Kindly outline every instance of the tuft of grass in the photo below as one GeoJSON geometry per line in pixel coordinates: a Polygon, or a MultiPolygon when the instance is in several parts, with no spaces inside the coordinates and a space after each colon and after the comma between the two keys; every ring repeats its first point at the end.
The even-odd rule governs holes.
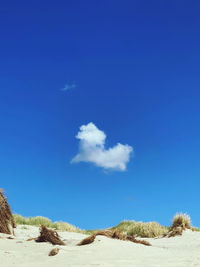
{"type": "Polygon", "coordinates": [[[83,230],[80,229],[75,226],[70,224],[66,222],[62,222],[62,221],[60,222],[55,222],[52,224],[52,228],[56,228],[54,229],[62,231],[74,232],[83,233],[83,230]]]}
{"type": "Polygon", "coordinates": [[[121,222],[120,223],[120,224],[110,229],[118,230],[124,234],[127,234],[132,228],[133,230],[133,228],[137,223],[136,221],[132,220],[129,221],[125,220],[121,222]]]}
{"type": "Polygon", "coordinates": [[[20,215],[16,214],[13,215],[16,225],[17,224],[24,225],[41,226],[41,225],[45,226],[49,228],[53,228],[59,231],[63,231],[74,232],[82,233],[85,231],[78,228],[77,227],[66,222],[54,222],[54,223],[48,218],[40,216],[32,217],[24,217],[20,215]]]}
{"type": "Polygon", "coordinates": [[[184,213],[176,213],[173,218],[172,223],[172,224],[169,228],[168,233],[166,235],[167,237],[171,237],[180,236],[182,235],[184,230],[189,229],[190,229],[194,231],[197,229],[191,226],[191,221],[190,216],[184,213]]]}
{"type": "Polygon", "coordinates": [[[136,236],[141,237],[152,238],[161,236],[167,233],[167,227],[163,226],[156,222],[150,222],[142,223],[144,222],[127,221],[123,221],[117,226],[113,228],[116,229],[117,229],[123,233],[132,236],[136,236]]]}
{"type": "Polygon", "coordinates": [[[29,220],[29,224],[32,225],[38,226],[43,225],[47,227],[52,227],[52,223],[51,220],[45,217],[39,216],[35,216],[37,217],[30,217],[29,220]]]}
{"type": "Polygon", "coordinates": [[[150,222],[142,223],[144,222],[139,222],[135,224],[132,229],[129,230],[128,235],[134,236],[147,237],[152,238],[161,236],[167,233],[167,228],[163,226],[156,222],[150,222]]]}
{"type": "Polygon", "coordinates": [[[191,219],[189,215],[185,213],[178,213],[176,214],[175,214],[174,218],[173,216],[172,224],[171,228],[182,227],[183,231],[185,229],[191,229],[191,219]]]}
{"type": "Polygon", "coordinates": [[[28,218],[22,216],[17,214],[13,214],[14,220],[16,224],[24,225],[28,225],[29,223],[28,222],[28,218]]]}
{"type": "Polygon", "coordinates": [[[40,216],[32,217],[24,217],[20,215],[16,214],[14,214],[14,219],[16,224],[29,225],[37,226],[44,225],[47,227],[51,227],[52,225],[52,224],[51,220],[45,217],[40,216]]]}

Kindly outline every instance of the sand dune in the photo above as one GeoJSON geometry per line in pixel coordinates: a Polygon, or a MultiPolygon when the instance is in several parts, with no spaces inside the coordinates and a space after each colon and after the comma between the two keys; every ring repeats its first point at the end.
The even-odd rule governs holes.
{"type": "Polygon", "coordinates": [[[20,267],[50,267],[81,266],[118,266],[122,267],[126,266],[145,267],[169,267],[200,266],[200,232],[193,232],[189,230],[185,231],[182,236],[171,238],[152,239],[152,238],[144,239],[149,241],[153,246],[149,247],[127,241],[116,240],[108,238],[104,236],[97,236],[96,240],[91,244],[83,246],[75,246],[87,235],[67,232],[59,232],[60,237],[67,245],[65,246],[54,246],[48,243],[37,243],[33,241],[25,241],[29,238],[36,237],[39,235],[39,228],[32,226],[18,226],[15,232],[17,236],[13,239],[6,239],[10,235],[0,234],[0,251],[1,267],[20,267]],[[57,255],[52,257],[48,256],[51,249],[56,247],[60,247],[60,251],[57,255]]]}

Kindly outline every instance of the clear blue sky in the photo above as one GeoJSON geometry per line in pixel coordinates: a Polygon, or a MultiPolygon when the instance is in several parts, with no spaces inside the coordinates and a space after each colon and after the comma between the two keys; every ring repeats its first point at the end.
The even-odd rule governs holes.
{"type": "Polygon", "coordinates": [[[43,215],[55,220],[63,220],[84,228],[103,228],[117,224],[124,219],[131,219],[147,221],[156,221],[168,226],[174,214],[178,211],[187,212],[191,217],[194,225],[200,226],[199,201],[200,175],[199,161],[200,139],[200,1],[148,1],[113,1],[61,1],[57,1],[9,1],[1,3],[0,16],[0,159],[0,187],[4,188],[14,212],[27,216],[43,215]],[[126,166],[126,170],[107,170],[92,163],[82,162],[70,163],[79,151],[79,140],[75,138],[81,126],[91,122],[107,135],[105,149],[116,146],[117,142],[127,144],[135,150],[126,166]]]}

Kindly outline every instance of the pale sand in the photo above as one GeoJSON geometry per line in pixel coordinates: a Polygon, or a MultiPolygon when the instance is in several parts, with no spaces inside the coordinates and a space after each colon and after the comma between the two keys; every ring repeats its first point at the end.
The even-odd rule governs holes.
{"type": "Polygon", "coordinates": [[[39,232],[38,227],[29,226],[25,226],[28,229],[24,229],[24,226],[18,226],[16,230],[16,236],[14,240],[6,239],[7,235],[0,234],[0,267],[7,267],[17,266],[26,267],[40,267],[91,266],[105,266],[122,267],[126,266],[143,267],[163,267],[167,266],[176,267],[183,267],[200,266],[200,232],[195,232],[189,231],[184,232],[183,236],[171,238],[151,239],[147,239],[152,245],[152,247],[148,247],[143,245],[130,242],[110,239],[103,236],[98,236],[93,244],[82,246],[75,246],[79,241],[86,237],[86,235],[76,233],[62,232],[58,232],[62,239],[64,239],[67,244],[66,246],[54,246],[48,243],[37,243],[33,241],[25,241],[29,238],[38,236],[39,232]],[[60,251],[58,255],[50,257],[48,254],[53,247],[59,247],[60,251]]]}

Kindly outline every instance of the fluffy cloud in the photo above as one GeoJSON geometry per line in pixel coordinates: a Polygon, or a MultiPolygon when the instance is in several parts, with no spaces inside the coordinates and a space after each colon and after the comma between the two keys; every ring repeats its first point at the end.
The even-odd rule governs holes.
{"type": "Polygon", "coordinates": [[[102,167],[105,169],[108,169],[124,171],[126,170],[126,166],[129,161],[130,155],[133,150],[132,146],[127,145],[123,145],[119,143],[113,147],[106,149],[105,144],[106,134],[100,130],[91,122],[86,125],[81,126],[76,138],[80,140],[79,147],[79,153],[72,159],[72,163],[79,162],[89,162],[93,163],[97,166],[102,167]]]}

